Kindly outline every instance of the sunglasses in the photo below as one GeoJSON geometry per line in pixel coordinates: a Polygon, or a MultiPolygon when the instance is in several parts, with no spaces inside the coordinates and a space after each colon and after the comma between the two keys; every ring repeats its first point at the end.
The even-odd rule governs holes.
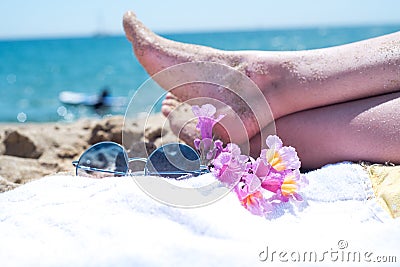
{"type": "Polygon", "coordinates": [[[105,141],[96,144],[87,149],[80,157],[78,161],[71,162],[76,168],[76,176],[99,178],[114,176],[141,175],[159,176],[177,179],[184,179],[210,172],[206,166],[201,164],[200,156],[193,148],[185,144],[179,143],[171,143],[163,145],[155,150],[146,158],[129,158],[127,152],[121,145],[114,142],[105,141]],[[139,172],[132,170],[137,170],[138,164],[144,164],[143,170],[139,172]]]}

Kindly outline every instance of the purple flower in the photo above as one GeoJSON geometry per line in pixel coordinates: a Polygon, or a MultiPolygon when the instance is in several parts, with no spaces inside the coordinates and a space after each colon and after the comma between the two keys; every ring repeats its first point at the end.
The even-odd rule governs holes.
{"type": "Polygon", "coordinates": [[[200,150],[201,139],[197,138],[194,140],[194,145],[197,150],[200,150]]]}
{"type": "Polygon", "coordinates": [[[217,117],[219,118],[214,118],[214,114],[216,113],[216,109],[213,105],[209,104],[206,104],[200,107],[196,105],[192,107],[192,111],[197,118],[198,116],[198,120],[197,129],[201,131],[200,132],[202,139],[208,138],[212,138],[212,130],[215,124],[221,120],[224,116],[225,115],[221,115],[217,117]]]}
{"type": "Polygon", "coordinates": [[[217,178],[219,180],[229,186],[236,184],[241,178],[244,174],[246,169],[246,163],[248,160],[248,156],[242,155],[240,149],[237,145],[233,144],[228,144],[219,154],[213,161],[214,168],[213,166],[212,172],[217,178]]]}
{"type": "Polygon", "coordinates": [[[293,169],[299,169],[301,164],[296,152],[296,150],[292,147],[283,146],[281,139],[275,135],[271,135],[266,139],[266,143],[269,149],[263,149],[260,156],[262,160],[263,160],[265,164],[270,164],[275,170],[280,171],[288,170],[293,169]]]}
{"type": "Polygon", "coordinates": [[[267,164],[259,158],[257,158],[253,164],[252,169],[253,173],[259,177],[261,179],[265,179],[269,174],[271,170],[272,169],[270,164],[267,164]]]}
{"type": "Polygon", "coordinates": [[[243,207],[244,207],[248,210],[253,214],[257,215],[262,216],[271,211],[273,207],[272,204],[267,201],[260,190],[261,181],[255,174],[251,174],[246,176],[245,180],[236,185],[234,189],[243,207]]]}
{"type": "Polygon", "coordinates": [[[217,179],[228,186],[233,186],[238,198],[243,206],[253,214],[262,216],[272,211],[274,205],[280,202],[286,202],[291,199],[301,201],[302,197],[299,193],[302,187],[308,183],[304,175],[300,174],[299,168],[301,164],[295,149],[292,147],[284,146],[280,138],[276,135],[268,136],[266,143],[268,148],[261,151],[260,157],[255,160],[252,158],[241,154],[240,148],[235,144],[229,143],[224,148],[221,140],[212,140],[212,130],[215,124],[225,116],[221,115],[215,118],[216,108],[212,105],[206,104],[200,107],[193,105],[192,110],[198,121],[196,128],[200,131],[201,137],[194,140],[194,146],[200,153],[202,164],[207,165],[211,164],[211,171],[217,179]]]}
{"type": "Polygon", "coordinates": [[[261,187],[264,189],[274,193],[281,189],[281,186],[283,182],[284,178],[284,172],[279,172],[275,170],[272,166],[259,158],[247,166],[247,173],[250,173],[255,176],[258,177],[261,182],[261,187]]]}
{"type": "Polygon", "coordinates": [[[217,139],[214,143],[215,149],[215,157],[218,157],[219,155],[223,150],[223,143],[222,141],[218,139],[218,141],[217,139]]]}
{"type": "Polygon", "coordinates": [[[271,192],[276,193],[280,190],[284,180],[284,176],[282,172],[276,172],[273,168],[272,170],[267,177],[264,178],[261,187],[271,192]]]}
{"type": "Polygon", "coordinates": [[[290,200],[288,199],[293,199],[297,201],[301,201],[303,200],[299,192],[301,188],[308,184],[308,181],[305,176],[300,173],[298,169],[293,171],[287,171],[284,178],[280,188],[276,193],[274,199],[278,200],[282,202],[287,202],[290,200]]]}

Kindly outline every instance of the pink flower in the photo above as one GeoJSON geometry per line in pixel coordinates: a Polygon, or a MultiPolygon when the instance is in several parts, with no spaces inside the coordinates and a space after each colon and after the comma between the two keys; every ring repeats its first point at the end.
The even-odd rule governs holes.
{"type": "Polygon", "coordinates": [[[213,105],[209,104],[206,104],[200,107],[196,105],[192,107],[192,111],[196,117],[198,117],[199,122],[198,120],[197,129],[201,131],[200,132],[202,139],[208,138],[212,138],[212,130],[215,124],[221,120],[224,116],[225,115],[221,115],[217,117],[219,118],[214,118],[214,114],[216,113],[216,109],[213,105]]]}
{"type": "Polygon", "coordinates": [[[262,160],[263,160],[265,164],[270,164],[275,170],[280,171],[288,170],[293,169],[299,169],[301,164],[296,152],[295,148],[288,146],[290,147],[283,146],[281,139],[275,135],[271,135],[266,139],[266,143],[269,149],[263,149],[260,156],[262,160]]]}
{"type": "Polygon", "coordinates": [[[200,156],[204,157],[203,161],[204,160],[207,161],[207,162],[213,159],[214,159],[214,154],[216,153],[215,149],[215,145],[213,139],[209,138],[200,139],[196,138],[194,141],[195,148],[200,151],[202,152],[200,156]]]}
{"type": "Polygon", "coordinates": [[[278,202],[287,202],[291,199],[301,201],[302,197],[299,193],[302,187],[308,183],[304,175],[300,174],[300,161],[294,148],[289,146],[284,146],[280,138],[276,135],[270,136],[265,140],[268,148],[261,151],[260,157],[255,160],[247,156],[241,154],[239,146],[231,143],[223,147],[222,141],[212,139],[212,130],[215,124],[225,116],[221,115],[215,118],[216,108],[208,103],[200,107],[196,106],[191,107],[194,115],[198,117],[198,123],[196,127],[200,131],[201,137],[194,140],[194,144],[200,155],[202,164],[207,166],[211,163],[211,171],[217,179],[228,186],[233,186],[234,190],[243,206],[253,214],[262,216],[271,211],[278,202]]]}
{"type": "Polygon", "coordinates": [[[214,166],[212,172],[220,181],[230,186],[236,184],[241,178],[243,176],[248,158],[247,156],[241,154],[240,148],[235,144],[228,144],[219,154],[213,161],[214,166]]]}
{"type": "Polygon", "coordinates": [[[272,211],[273,206],[266,200],[260,191],[257,191],[253,193],[248,195],[243,199],[241,200],[241,204],[248,210],[253,214],[256,215],[262,216],[272,211]]]}
{"type": "Polygon", "coordinates": [[[263,179],[261,187],[271,192],[276,193],[280,190],[281,190],[281,187],[284,181],[284,173],[282,172],[278,172],[273,169],[271,171],[265,179],[263,179]]]}
{"type": "Polygon", "coordinates": [[[219,155],[223,150],[223,143],[222,141],[218,139],[218,141],[217,139],[214,143],[215,151],[215,157],[218,157],[219,155]]]}
{"type": "Polygon", "coordinates": [[[279,190],[280,190],[284,179],[285,173],[281,171],[281,172],[276,171],[272,166],[259,158],[252,163],[252,164],[248,166],[248,171],[246,172],[249,172],[256,176],[260,179],[262,188],[271,192],[275,193],[279,190]]]}
{"type": "Polygon", "coordinates": [[[235,186],[235,191],[243,207],[250,211],[253,214],[257,215],[262,216],[271,211],[273,207],[272,204],[267,201],[260,190],[261,180],[255,175],[251,174],[246,176],[245,180],[241,182],[235,186]]]}
{"type": "Polygon", "coordinates": [[[268,176],[271,170],[272,169],[270,164],[267,164],[259,158],[257,158],[251,167],[252,170],[254,174],[258,176],[261,179],[263,179],[268,176]]]}
{"type": "Polygon", "coordinates": [[[305,176],[300,173],[298,169],[293,171],[288,171],[285,176],[280,189],[276,193],[275,199],[279,200],[283,202],[288,202],[290,198],[291,199],[298,201],[302,201],[302,197],[299,193],[300,189],[309,183],[305,176]]]}

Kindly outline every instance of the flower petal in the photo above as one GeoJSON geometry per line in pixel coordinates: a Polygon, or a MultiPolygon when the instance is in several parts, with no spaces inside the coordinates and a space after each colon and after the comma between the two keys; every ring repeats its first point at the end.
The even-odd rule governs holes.
{"type": "Polygon", "coordinates": [[[287,169],[299,169],[301,165],[299,158],[298,158],[296,150],[292,147],[288,146],[290,147],[282,147],[281,150],[280,148],[278,153],[279,153],[281,160],[281,165],[285,167],[287,169]]]}
{"type": "Polygon", "coordinates": [[[201,116],[201,110],[199,106],[197,105],[193,105],[192,107],[192,111],[195,116],[197,117],[201,116]]]}
{"type": "Polygon", "coordinates": [[[247,197],[241,200],[242,205],[253,214],[256,215],[262,216],[268,213],[272,210],[272,205],[269,203],[267,201],[259,190],[247,196],[247,197]]]}
{"type": "Polygon", "coordinates": [[[280,190],[283,182],[281,179],[279,179],[272,177],[266,177],[268,178],[264,179],[261,185],[262,187],[263,188],[271,192],[276,193],[280,190]]]}
{"type": "Polygon", "coordinates": [[[265,161],[263,161],[258,158],[255,163],[253,169],[255,173],[258,177],[262,178],[266,177],[269,173],[271,169],[271,165],[267,164],[265,164],[265,161]]]}
{"type": "Polygon", "coordinates": [[[254,174],[247,174],[243,179],[248,187],[248,192],[251,193],[252,193],[256,191],[260,188],[261,184],[261,180],[254,174]]]}
{"type": "Polygon", "coordinates": [[[194,141],[194,145],[197,150],[201,149],[200,148],[200,146],[201,140],[199,138],[196,138],[194,141]]]}
{"type": "Polygon", "coordinates": [[[193,112],[195,116],[200,117],[214,117],[212,116],[216,113],[216,109],[213,105],[209,104],[205,104],[200,107],[197,105],[192,106],[192,112],[193,112]]]}
{"type": "Polygon", "coordinates": [[[281,140],[278,136],[274,135],[269,135],[266,140],[266,145],[271,149],[277,150],[280,149],[283,145],[282,141],[281,140]]]}

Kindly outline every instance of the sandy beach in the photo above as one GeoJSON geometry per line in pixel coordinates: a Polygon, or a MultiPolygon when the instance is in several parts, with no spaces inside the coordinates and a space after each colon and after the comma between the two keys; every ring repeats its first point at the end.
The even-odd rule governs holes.
{"type": "MultiPolygon", "coordinates": [[[[123,116],[113,116],[100,119],[91,119],[87,118],[69,123],[64,122],[44,123],[0,123],[0,192],[8,191],[20,185],[52,174],[61,173],[73,174],[75,170],[71,162],[78,159],[81,154],[91,145],[103,141],[113,141],[122,144],[122,132],[124,120],[123,116]]],[[[177,141],[176,137],[169,128],[168,121],[160,114],[155,114],[146,118],[133,120],[129,128],[125,125],[124,132],[133,146],[127,149],[136,150],[135,155],[145,155],[146,151],[140,146],[133,144],[142,144],[146,142],[147,153],[152,151],[156,147],[166,143],[177,141]]]]}

